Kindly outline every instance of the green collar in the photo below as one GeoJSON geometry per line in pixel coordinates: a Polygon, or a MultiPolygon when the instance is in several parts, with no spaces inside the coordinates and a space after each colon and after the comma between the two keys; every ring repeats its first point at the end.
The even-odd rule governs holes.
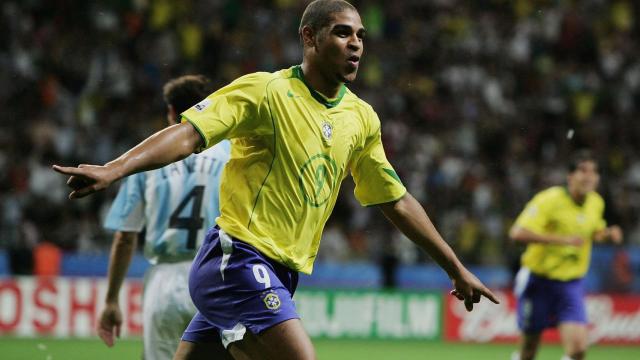
{"type": "Polygon", "coordinates": [[[574,204],[578,207],[583,207],[586,202],[588,194],[586,195],[585,196],[584,201],[581,203],[577,202],[572,196],[568,188],[568,186],[563,186],[563,190],[564,189],[566,194],[569,198],[573,204],[574,204]]]}
{"type": "Polygon", "coordinates": [[[307,82],[305,78],[302,70],[301,65],[297,65],[292,68],[293,77],[298,79],[302,81],[309,90],[313,98],[324,106],[329,109],[337,106],[340,102],[344,96],[346,92],[346,86],[343,84],[340,89],[337,97],[333,99],[329,99],[312,88],[307,82]]]}

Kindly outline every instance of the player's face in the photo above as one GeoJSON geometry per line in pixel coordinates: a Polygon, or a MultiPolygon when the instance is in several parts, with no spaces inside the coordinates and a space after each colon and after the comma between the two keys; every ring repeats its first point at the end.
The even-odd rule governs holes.
{"type": "Polygon", "coordinates": [[[599,183],[600,177],[596,163],[592,161],[584,161],[579,163],[576,169],[568,175],[568,184],[570,189],[577,192],[582,195],[586,195],[588,193],[597,189],[599,183]]]}
{"type": "Polygon", "coordinates": [[[333,14],[333,20],[327,27],[321,30],[318,37],[317,48],[318,64],[323,67],[323,71],[327,76],[334,77],[337,81],[347,83],[354,81],[356,77],[360,59],[363,53],[363,40],[365,32],[359,15],[356,11],[350,10],[345,11],[333,14]]]}

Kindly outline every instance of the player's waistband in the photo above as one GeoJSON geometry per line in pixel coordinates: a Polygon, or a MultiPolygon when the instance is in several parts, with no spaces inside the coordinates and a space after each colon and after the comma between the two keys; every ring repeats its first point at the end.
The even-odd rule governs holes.
{"type": "Polygon", "coordinates": [[[532,278],[538,281],[545,282],[545,281],[559,283],[570,283],[581,282],[583,279],[583,277],[572,278],[570,279],[556,279],[552,278],[545,274],[536,273],[530,269],[528,269],[532,278]]]}

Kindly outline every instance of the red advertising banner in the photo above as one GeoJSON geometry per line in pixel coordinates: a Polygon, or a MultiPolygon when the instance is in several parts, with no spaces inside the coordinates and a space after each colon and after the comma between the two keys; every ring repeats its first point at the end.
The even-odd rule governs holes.
{"type": "MultiPolygon", "coordinates": [[[[502,304],[496,305],[483,299],[481,303],[475,305],[473,312],[467,312],[463,303],[448,294],[445,301],[444,338],[449,341],[498,342],[516,342],[519,335],[516,320],[516,303],[513,294],[507,292],[497,293],[502,304]]],[[[599,294],[587,296],[586,303],[589,322],[589,338],[591,343],[618,344],[640,344],[640,296],[612,295],[599,294]]],[[[559,342],[557,330],[547,330],[543,335],[543,340],[551,342],[559,342]]]]}
{"type": "MultiPolygon", "coordinates": [[[[0,336],[7,335],[23,337],[51,336],[56,337],[95,337],[95,326],[102,308],[107,286],[106,280],[101,278],[49,278],[19,277],[15,278],[0,278],[0,336]]],[[[465,311],[463,303],[448,295],[444,297],[444,331],[443,338],[450,341],[499,342],[515,342],[519,334],[516,324],[515,299],[510,292],[498,293],[502,304],[496,305],[484,300],[470,312],[465,311]]],[[[590,322],[589,333],[590,341],[611,344],[640,344],[640,296],[591,295],[587,297],[587,309],[590,322]]],[[[124,318],[122,336],[140,336],[142,328],[142,282],[138,280],[127,280],[123,285],[120,302],[124,318]]],[[[558,341],[557,331],[548,331],[543,335],[547,341],[558,341]]],[[[301,303],[301,307],[309,306],[301,303]]]]}
{"type": "MultiPolygon", "coordinates": [[[[107,286],[106,280],[91,278],[48,278],[21,277],[17,278],[0,278],[0,335],[26,336],[81,337],[94,336],[97,318],[104,305],[104,298],[107,286]]],[[[142,327],[142,281],[129,280],[124,282],[120,297],[120,302],[125,320],[122,329],[122,335],[141,335],[142,327]]]]}

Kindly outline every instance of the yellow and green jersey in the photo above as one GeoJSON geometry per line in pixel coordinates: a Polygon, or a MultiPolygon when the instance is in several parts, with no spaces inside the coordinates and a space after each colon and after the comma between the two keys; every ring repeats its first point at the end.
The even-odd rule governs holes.
{"type": "Polygon", "coordinates": [[[267,256],[295,270],[310,274],[316,256],[323,227],[334,206],[342,180],[351,172],[355,182],[355,196],[362,205],[368,206],[398,200],[407,191],[386,158],[381,141],[380,120],[371,107],[343,86],[335,99],[327,99],[306,84],[300,65],[273,73],[255,73],[244,76],[217,91],[182,114],[183,120],[191,123],[203,137],[205,148],[225,139],[230,139],[232,144],[231,157],[224,170],[220,191],[220,216],[216,222],[225,232],[255,247],[267,256]]]}
{"type": "Polygon", "coordinates": [[[558,186],[550,188],[539,193],[528,203],[523,211],[516,220],[515,225],[541,235],[550,234],[564,236],[579,236],[585,241],[581,246],[542,244],[533,243],[528,245],[522,257],[521,262],[523,266],[528,268],[534,273],[550,279],[565,281],[583,277],[588,270],[594,233],[606,227],[606,223],[603,218],[604,202],[600,195],[594,192],[589,193],[582,205],[577,204],[570,195],[566,188],[558,186]]]}

